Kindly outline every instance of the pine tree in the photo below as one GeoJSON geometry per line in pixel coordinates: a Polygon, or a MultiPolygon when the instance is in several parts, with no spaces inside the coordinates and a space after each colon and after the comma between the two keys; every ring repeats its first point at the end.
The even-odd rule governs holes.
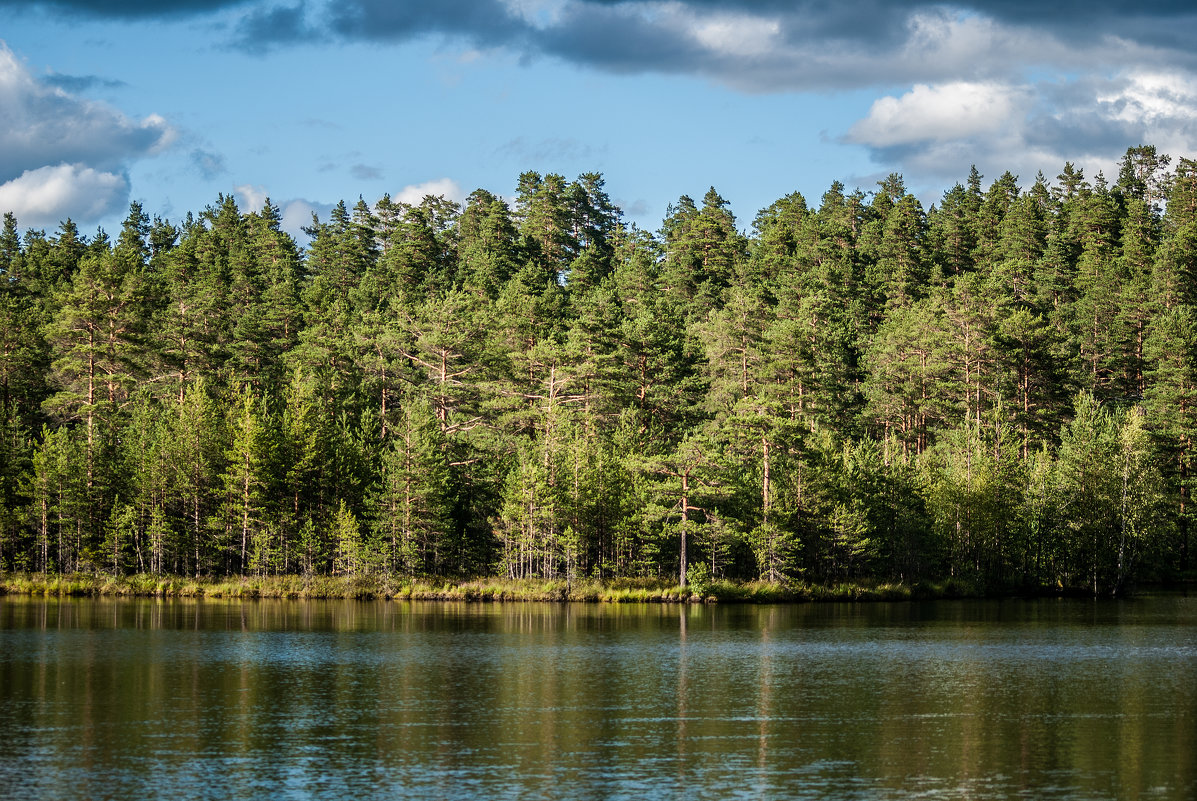
{"type": "Polygon", "coordinates": [[[867,412],[874,421],[882,440],[889,441],[892,436],[903,448],[920,452],[928,446],[933,432],[952,416],[950,398],[944,394],[957,384],[948,355],[949,339],[946,330],[949,323],[939,302],[923,301],[908,307],[897,306],[878,330],[864,359],[869,371],[864,384],[865,395],[868,400],[867,412]]]}
{"type": "Polygon", "coordinates": [[[383,452],[379,481],[372,494],[373,530],[386,556],[385,564],[388,571],[408,576],[421,575],[444,575],[452,572],[451,519],[453,491],[444,435],[432,407],[424,401],[413,399],[403,405],[403,413],[390,439],[390,447],[383,452]]]}
{"type": "Polygon", "coordinates": [[[934,243],[932,251],[939,274],[944,277],[953,277],[973,269],[976,246],[976,231],[974,222],[978,206],[962,185],[958,184],[945,193],[939,206],[928,214],[929,237],[934,243]]]}
{"type": "Polygon", "coordinates": [[[225,456],[226,469],[222,477],[224,492],[224,543],[226,547],[227,568],[244,574],[249,567],[248,554],[253,539],[271,524],[271,499],[275,497],[276,477],[276,445],[273,434],[274,424],[269,418],[266,401],[248,386],[244,386],[234,398],[231,421],[232,439],[225,456]]]}
{"type": "Polygon", "coordinates": [[[614,243],[620,224],[621,211],[606,194],[604,177],[597,173],[582,173],[568,188],[572,232],[572,237],[578,246],[578,252],[569,267],[566,283],[574,291],[583,291],[597,286],[613,269],[614,243]]]}
{"type": "Polygon", "coordinates": [[[362,574],[369,573],[370,556],[363,540],[360,523],[353,512],[342,498],[332,522],[331,538],[336,544],[333,566],[333,574],[353,577],[362,574]]]}
{"type": "Polygon", "coordinates": [[[363,231],[365,224],[359,219],[356,225],[342,201],[333,209],[328,223],[321,223],[314,218],[312,227],[307,230],[312,239],[307,251],[306,267],[308,279],[301,292],[305,308],[305,325],[300,334],[300,344],[287,355],[289,370],[300,369],[309,374],[323,373],[329,376],[330,402],[340,402],[359,382],[353,355],[353,330],[362,309],[354,293],[362,279],[373,266],[374,252],[367,246],[370,240],[363,231]]]}
{"type": "Polygon", "coordinates": [[[82,420],[86,446],[83,461],[88,500],[85,528],[89,535],[98,535],[111,503],[112,476],[108,472],[119,407],[125,403],[142,368],[144,350],[139,346],[144,324],[141,272],[109,253],[84,256],[74,277],[58,294],[59,311],[45,329],[47,339],[52,345],[52,377],[59,390],[44,404],[53,415],[64,421],[82,420]]]}
{"type": "Polygon", "coordinates": [[[285,402],[279,427],[281,463],[286,466],[281,476],[285,496],[279,516],[287,532],[301,532],[293,549],[284,549],[284,563],[287,568],[300,567],[305,574],[325,571],[330,557],[328,542],[324,536],[326,519],[330,516],[334,493],[330,476],[333,450],[332,414],[322,405],[321,397],[324,393],[316,380],[297,372],[286,389],[285,402]]]}
{"type": "MultiPolygon", "coordinates": [[[[427,398],[443,430],[450,434],[471,428],[478,424],[491,360],[486,335],[492,326],[486,307],[477,296],[465,291],[452,290],[431,295],[424,303],[398,308],[397,330],[393,332],[393,338],[380,343],[384,355],[389,355],[389,346],[393,346],[396,353],[410,363],[411,371],[404,374],[404,378],[411,381],[416,392],[427,398]]],[[[533,319],[529,324],[534,329],[538,321],[533,319]]]]}
{"type": "MultiPolygon", "coordinates": [[[[257,338],[254,349],[242,358],[249,364],[259,366],[262,384],[282,382],[282,357],[298,344],[300,331],[303,326],[303,313],[300,296],[303,273],[297,245],[292,237],[281,229],[282,219],[280,210],[267,197],[261,210],[246,216],[247,245],[261,289],[260,297],[248,299],[253,309],[245,312],[254,314],[254,333],[257,338]]],[[[253,282],[247,275],[243,289],[252,290],[253,282]]]]}
{"type": "Polygon", "coordinates": [[[173,394],[181,403],[189,388],[200,376],[214,376],[223,359],[222,347],[228,304],[227,257],[224,244],[218,241],[218,233],[197,225],[186,232],[181,242],[163,257],[161,281],[164,287],[164,302],[155,319],[153,328],[154,376],[173,390],[173,394]]]}
{"type": "Polygon", "coordinates": [[[543,442],[530,440],[522,443],[504,485],[500,515],[496,523],[496,532],[500,541],[500,570],[510,578],[551,577],[555,575],[560,560],[558,519],[543,442]]]}
{"type": "Polygon", "coordinates": [[[221,536],[219,510],[230,434],[218,403],[209,394],[209,385],[202,377],[189,386],[175,410],[169,431],[170,463],[175,471],[170,482],[175,494],[173,519],[177,521],[180,537],[187,545],[179,545],[187,554],[179,559],[195,577],[215,571],[223,555],[216,552],[213,541],[221,536]]]}
{"type": "Polygon", "coordinates": [[[1075,232],[1074,237],[1080,247],[1074,284],[1076,300],[1073,306],[1071,323],[1073,347],[1080,357],[1076,368],[1080,384],[1101,398],[1113,397],[1115,382],[1120,373],[1115,328],[1125,276],[1117,256],[1117,247],[1120,235],[1117,212],[1113,199],[1100,177],[1092,190],[1082,190],[1070,222],[1075,232]]]}
{"type": "Polygon", "coordinates": [[[20,430],[35,428],[41,403],[47,393],[45,376],[48,371],[48,349],[40,328],[43,321],[42,307],[25,273],[25,257],[16,228],[16,219],[10,214],[6,214],[0,236],[0,421],[8,435],[6,446],[15,449],[20,430]]]}
{"type": "Polygon", "coordinates": [[[874,279],[886,299],[887,312],[896,307],[908,307],[925,295],[929,276],[928,257],[926,249],[928,231],[924,212],[917,198],[904,191],[887,211],[881,225],[881,235],[877,245],[874,279]]]}
{"type": "Polygon", "coordinates": [[[508,207],[503,200],[484,190],[476,190],[469,197],[456,226],[458,269],[459,283],[465,288],[481,297],[493,299],[497,296],[500,289],[514,273],[519,262],[517,250],[517,232],[508,207]]]}
{"type": "Polygon", "coordinates": [[[155,404],[147,393],[138,393],[128,424],[123,427],[120,435],[122,472],[127,480],[126,495],[114,507],[109,519],[108,536],[111,547],[113,573],[121,573],[130,565],[121,558],[121,536],[128,536],[138,572],[178,574],[186,555],[167,521],[167,506],[177,494],[174,482],[176,475],[170,425],[162,409],[155,404]]]}
{"type": "Polygon", "coordinates": [[[568,185],[562,175],[550,174],[542,176],[538,172],[530,171],[519,175],[514,220],[520,232],[525,262],[536,267],[541,273],[557,283],[564,283],[570,264],[578,252],[579,244],[574,232],[568,185]]]}
{"type": "Polygon", "coordinates": [[[67,428],[52,429],[47,426],[43,428],[41,440],[33,455],[30,485],[26,494],[31,498],[31,515],[34,533],[32,566],[39,572],[77,572],[83,566],[85,551],[92,543],[91,528],[93,521],[90,493],[85,474],[79,471],[78,465],[86,459],[86,444],[75,431],[67,428]]]}
{"type": "Polygon", "coordinates": [[[728,202],[712,187],[704,196],[702,208],[698,209],[690,198],[682,196],[676,209],[672,206],[661,232],[665,248],[665,257],[660,276],[665,287],[676,299],[684,301],[691,317],[699,320],[717,304],[721,290],[730,284],[737,264],[747,257],[747,241],[736,229],[736,220],[728,207],[728,202]]]}

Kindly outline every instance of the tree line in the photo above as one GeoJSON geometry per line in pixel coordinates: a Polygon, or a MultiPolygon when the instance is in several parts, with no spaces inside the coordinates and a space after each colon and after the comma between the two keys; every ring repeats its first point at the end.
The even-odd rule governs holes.
{"type": "Polygon", "coordinates": [[[1141,146],[1128,149],[1113,186],[1068,164],[1052,183],[1041,175],[1025,188],[1008,171],[986,186],[976,169],[927,210],[894,174],[868,193],[833,184],[814,208],[797,192],[773,202],[744,231],[716,189],[672,204],[655,234],[626,223],[598,175],[521,174],[513,203],[482,189],[460,204],[430,195],[414,206],[391,199],[337,205],[325,222],[313,218],[305,248],[282,230],[277,206],[243,211],[229,195],[176,224],[132,206],[115,240],[101,230],[86,238],[69,219],[53,233],[20,229],[9,213],[0,232],[0,570],[142,572],[200,575],[307,573],[416,576],[637,577],[916,581],[955,577],[998,591],[1051,586],[1114,593],[1134,582],[1191,575],[1197,360],[1197,163],[1141,146]]]}

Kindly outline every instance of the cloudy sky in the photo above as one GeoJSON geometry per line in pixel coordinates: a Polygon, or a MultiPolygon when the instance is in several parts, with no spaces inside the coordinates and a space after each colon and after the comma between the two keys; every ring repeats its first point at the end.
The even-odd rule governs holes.
{"type": "Polygon", "coordinates": [[[22,227],[52,227],[69,215],[87,230],[117,227],[132,199],[152,213],[176,220],[230,192],[254,209],[268,196],[284,209],[292,231],[341,199],[418,198],[428,191],[460,200],[475,187],[510,196],[520,172],[601,173],[629,220],[656,229],[671,201],[717,187],[746,228],[758,209],[797,189],[814,205],[834,179],[867,190],[892,171],[928,203],[977,166],[990,180],[1008,168],[1028,184],[1039,170],[1053,178],[1068,159],[1092,175],[1111,171],[1126,147],[1147,142],[1176,157],[1197,155],[1197,13],[1191,3],[1090,0],[936,3],[907,0],[675,0],[282,0],[0,0],[0,210],[13,210],[22,227]]]}

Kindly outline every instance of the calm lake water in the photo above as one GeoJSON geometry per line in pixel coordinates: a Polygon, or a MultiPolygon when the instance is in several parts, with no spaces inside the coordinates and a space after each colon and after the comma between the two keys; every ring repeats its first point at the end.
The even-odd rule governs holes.
{"type": "Polygon", "coordinates": [[[0,598],[0,797],[15,799],[306,799],[310,798],[497,799],[1197,799],[1197,598],[1159,597],[1123,602],[1034,601],[695,607],[591,605],[5,598],[0,598]]]}

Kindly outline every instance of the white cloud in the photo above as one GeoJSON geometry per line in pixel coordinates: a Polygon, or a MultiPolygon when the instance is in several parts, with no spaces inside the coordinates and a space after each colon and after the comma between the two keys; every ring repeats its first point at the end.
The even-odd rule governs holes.
{"type": "Polygon", "coordinates": [[[78,220],[95,220],[121,211],[128,197],[129,189],[127,180],[121,175],[99,171],[81,164],[61,164],[26,171],[16,178],[0,185],[0,210],[12,212],[23,226],[51,228],[68,217],[78,220]]]}
{"type": "Polygon", "coordinates": [[[1190,157],[1197,151],[1197,79],[1177,73],[1131,72],[1106,91],[1099,88],[1095,95],[1095,106],[1114,124],[1138,138],[1126,145],[1149,143],[1157,146],[1161,152],[1190,157]]]}
{"type": "Polygon", "coordinates": [[[884,147],[921,142],[943,142],[987,133],[1017,123],[1019,117],[1026,114],[1032,99],[1025,88],[989,83],[954,82],[937,86],[917,85],[901,97],[882,97],[873,103],[868,116],[853,125],[846,136],[847,141],[875,147],[884,147]]]}
{"type": "Polygon", "coordinates": [[[777,46],[780,27],[778,20],[742,15],[717,15],[695,21],[691,32],[694,38],[706,48],[722,55],[741,57],[755,57],[772,50],[777,46]]]}
{"type": "Polygon", "coordinates": [[[130,162],[159,153],[175,142],[178,132],[156,113],[138,120],[104,104],[81,98],[34,77],[6,44],[0,42],[0,206],[23,214],[22,224],[51,225],[68,216],[82,222],[93,222],[120,209],[128,195],[128,181],[123,177],[130,162]]]}
{"type": "Polygon", "coordinates": [[[447,199],[457,202],[462,202],[465,198],[465,194],[457,182],[449,178],[442,178],[422,183],[407,186],[395,193],[392,199],[411,205],[418,205],[426,195],[443,196],[447,199]]]}
{"type": "Polygon", "coordinates": [[[293,236],[301,245],[305,245],[310,240],[303,229],[312,225],[314,213],[322,220],[327,222],[335,204],[325,204],[307,201],[302,199],[292,199],[281,204],[281,229],[293,236]]]}
{"type": "Polygon", "coordinates": [[[876,79],[883,76],[887,66],[896,76],[921,74],[941,80],[949,76],[967,75],[1008,74],[1012,67],[1071,57],[1065,53],[1059,42],[1035,30],[1015,29],[1001,25],[991,19],[974,15],[962,15],[942,11],[914,13],[906,22],[906,40],[893,52],[879,51],[871,68],[876,79]]]}
{"type": "Polygon", "coordinates": [[[926,3],[795,3],[699,2],[680,0],[626,0],[622,2],[572,2],[561,3],[559,12],[511,42],[519,50],[539,50],[566,60],[616,72],[660,72],[705,76],[726,85],[751,92],[786,91],[831,91],[847,88],[939,83],[954,80],[1012,80],[1032,69],[1087,70],[1154,56],[1140,44],[1099,32],[1090,37],[1063,36],[1053,27],[960,4],[926,3]]]}
{"type": "Polygon", "coordinates": [[[258,185],[242,184],[234,187],[234,193],[238,200],[238,205],[243,213],[261,211],[269,195],[263,186],[258,185]]]}
{"type": "Polygon", "coordinates": [[[1096,100],[1113,110],[1112,118],[1128,122],[1142,122],[1148,125],[1168,126],[1178,121],[1189,121],[1197,119],[1197,79],[1176,73],[1136,72],[1128,75],[1122,84],[1097,93],[1096,100]]]}
{"type": "Polygon", "coordinates": [[[131,159],[159,153],[175,141],[178,133],[160,115],[152,114],[138,121],[103,104],[76,97],[58,88],[37,81],[4,43],[0,40],[0,107],[4,112],[0,117],[0,179],[10,179],[29,169],[60,163],[84,163],[100,169],[115,169],[131,159]]]}
{"type": "Polygon", "coordinates": [[[843,141],[868,147],[878,162],[924,178],[961,178],[972,163],[991,176],[1008,169],[1020,175],[1026,184],[1040,170],[1048,177],[1056,175],[1068,160],[1092,177],[1102,170],[1111,179],[1125,148],[1147,142],[1172,155],[1190,155],[1197,147],[1197,81],[1183,74],[1133,71],[1111,77],[1091,77],[1034,83],[953,82],[936,85],[917,85],[901,96],[882,97],[873,103],[868,114],[852,126],[843,141]]]}

